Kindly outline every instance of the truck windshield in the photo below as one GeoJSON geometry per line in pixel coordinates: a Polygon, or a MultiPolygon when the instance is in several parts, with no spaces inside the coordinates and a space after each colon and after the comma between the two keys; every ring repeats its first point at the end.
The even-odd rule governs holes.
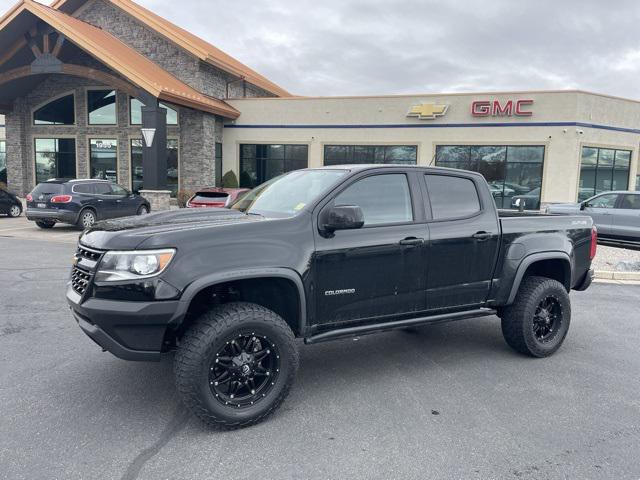
{"type": "Polygon", "coordinates": [[[319,197],[342,177],[347,174],[347,170],[302,170],[290,172],[270,180],[250,191],[233,204],[230,208],[250,214],[257,214],[268,217],[287,217],[296,215],[307,205],[319,197]]]}

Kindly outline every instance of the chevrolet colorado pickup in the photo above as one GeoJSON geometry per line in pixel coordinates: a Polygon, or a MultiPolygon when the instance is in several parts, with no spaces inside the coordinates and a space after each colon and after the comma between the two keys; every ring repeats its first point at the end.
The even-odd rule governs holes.
{"type": "Polygon", "coordinates": [[[238,428],[258,422],[275,410],[286,397],[298,367],[296,336],[308,344],[345,337],[491,315],[500,317],[505,342],[518,352],[535,357],[549,357],[563,344],[572,315],[568,292],[587,289],[592,279],[591,261],[595,255],[597,234],[589,217],[497,211],[487,183],[480,174],[458,170],[404,166],[362,165],[299,170],[285,174],[257,187],[228,208],[172,211],[100,222],[81,234],[67,291],[67,301],[80,328],[102,348],[125,360],[157,361],[163,353],[175,351],[174,364],[177,388],[185,404],[207,424],[238,428]]]}

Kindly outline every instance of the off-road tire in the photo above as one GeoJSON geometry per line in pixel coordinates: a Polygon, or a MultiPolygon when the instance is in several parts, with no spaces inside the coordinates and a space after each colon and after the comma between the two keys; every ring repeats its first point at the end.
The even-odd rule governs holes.
{"type": "Polygon", "coordinates": [[[523,279],[513,303],[501,311],[501,323],[503,335],[508,345],[517,352],[539,358],[550,356],[560,348],[567,334],[570,325],[571,313],[571,306],[569,296],[564,286],[556,280],[537,276],[530,276],[523,279]],[[534,332],[534,320],[537,308],[545,298],[552,298],[558,305],[561,313],[559,324],[548,340],[544,341],[539,340],[534,332]]]}
{"type": "Polygon", "coordinates": [[[39,220],[35,222],[38,227],[42,229],[50,229],[54,227],[56,222],[39,220]]]}
{"type": "Polygon", "coordinates": [[[263,420],[277,409],[285,399],[295,378],[299,362],[298,353],[293,332],[284,320],[271,310],[256,304],[240,302],[221,305],[203,313],[185,333],[181,339],[174,361],[174,371],[178,391],[185,405],[198,417],[210,426],[233,429],[255,424],[263,420]],[[264,397],[253,405],[237,408],[225,405],[216,398],[209,381],[209,371],[217,353],[230,340],[245,332],[255,332],[256,336],[266,335],[276,347],[279,354],[279,373],[264,397]]]}

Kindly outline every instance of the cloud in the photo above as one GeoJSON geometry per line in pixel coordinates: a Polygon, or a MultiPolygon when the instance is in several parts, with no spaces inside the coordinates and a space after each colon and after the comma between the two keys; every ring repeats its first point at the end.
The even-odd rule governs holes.
{"type": "MultiPolygon", "coordinates": [[[[640,2],[629,0],[606,2],[598,0],[495,0],[491,1],[375,0],[291,0],[275,2],[270,0],[181,0],[177,9],[175,0],[138,0],[141,4],[202,37],[294,93],[304,95],[353,95],[463,91],[577,88],[640,99],[640,38],[637,34],[640,21],[640,2]]],[[[0,8],[9,9],[11,2],[0,0],[0,8]]]]}

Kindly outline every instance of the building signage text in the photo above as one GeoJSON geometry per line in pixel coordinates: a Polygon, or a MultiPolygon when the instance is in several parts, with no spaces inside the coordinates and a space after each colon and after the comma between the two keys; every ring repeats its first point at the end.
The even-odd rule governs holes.
{"type": "Polygon", "coordinates": [[[481,100],[472,102],[471,107],[471,114],[475,117],[485,117],[492,116],[496,117],[501,116],[532,116],[533,113],[530,108],[534,101],[531,99],[518,99],[516,100],[510,99],[503,101],[496,99],[489,100],[481,100]]]}

